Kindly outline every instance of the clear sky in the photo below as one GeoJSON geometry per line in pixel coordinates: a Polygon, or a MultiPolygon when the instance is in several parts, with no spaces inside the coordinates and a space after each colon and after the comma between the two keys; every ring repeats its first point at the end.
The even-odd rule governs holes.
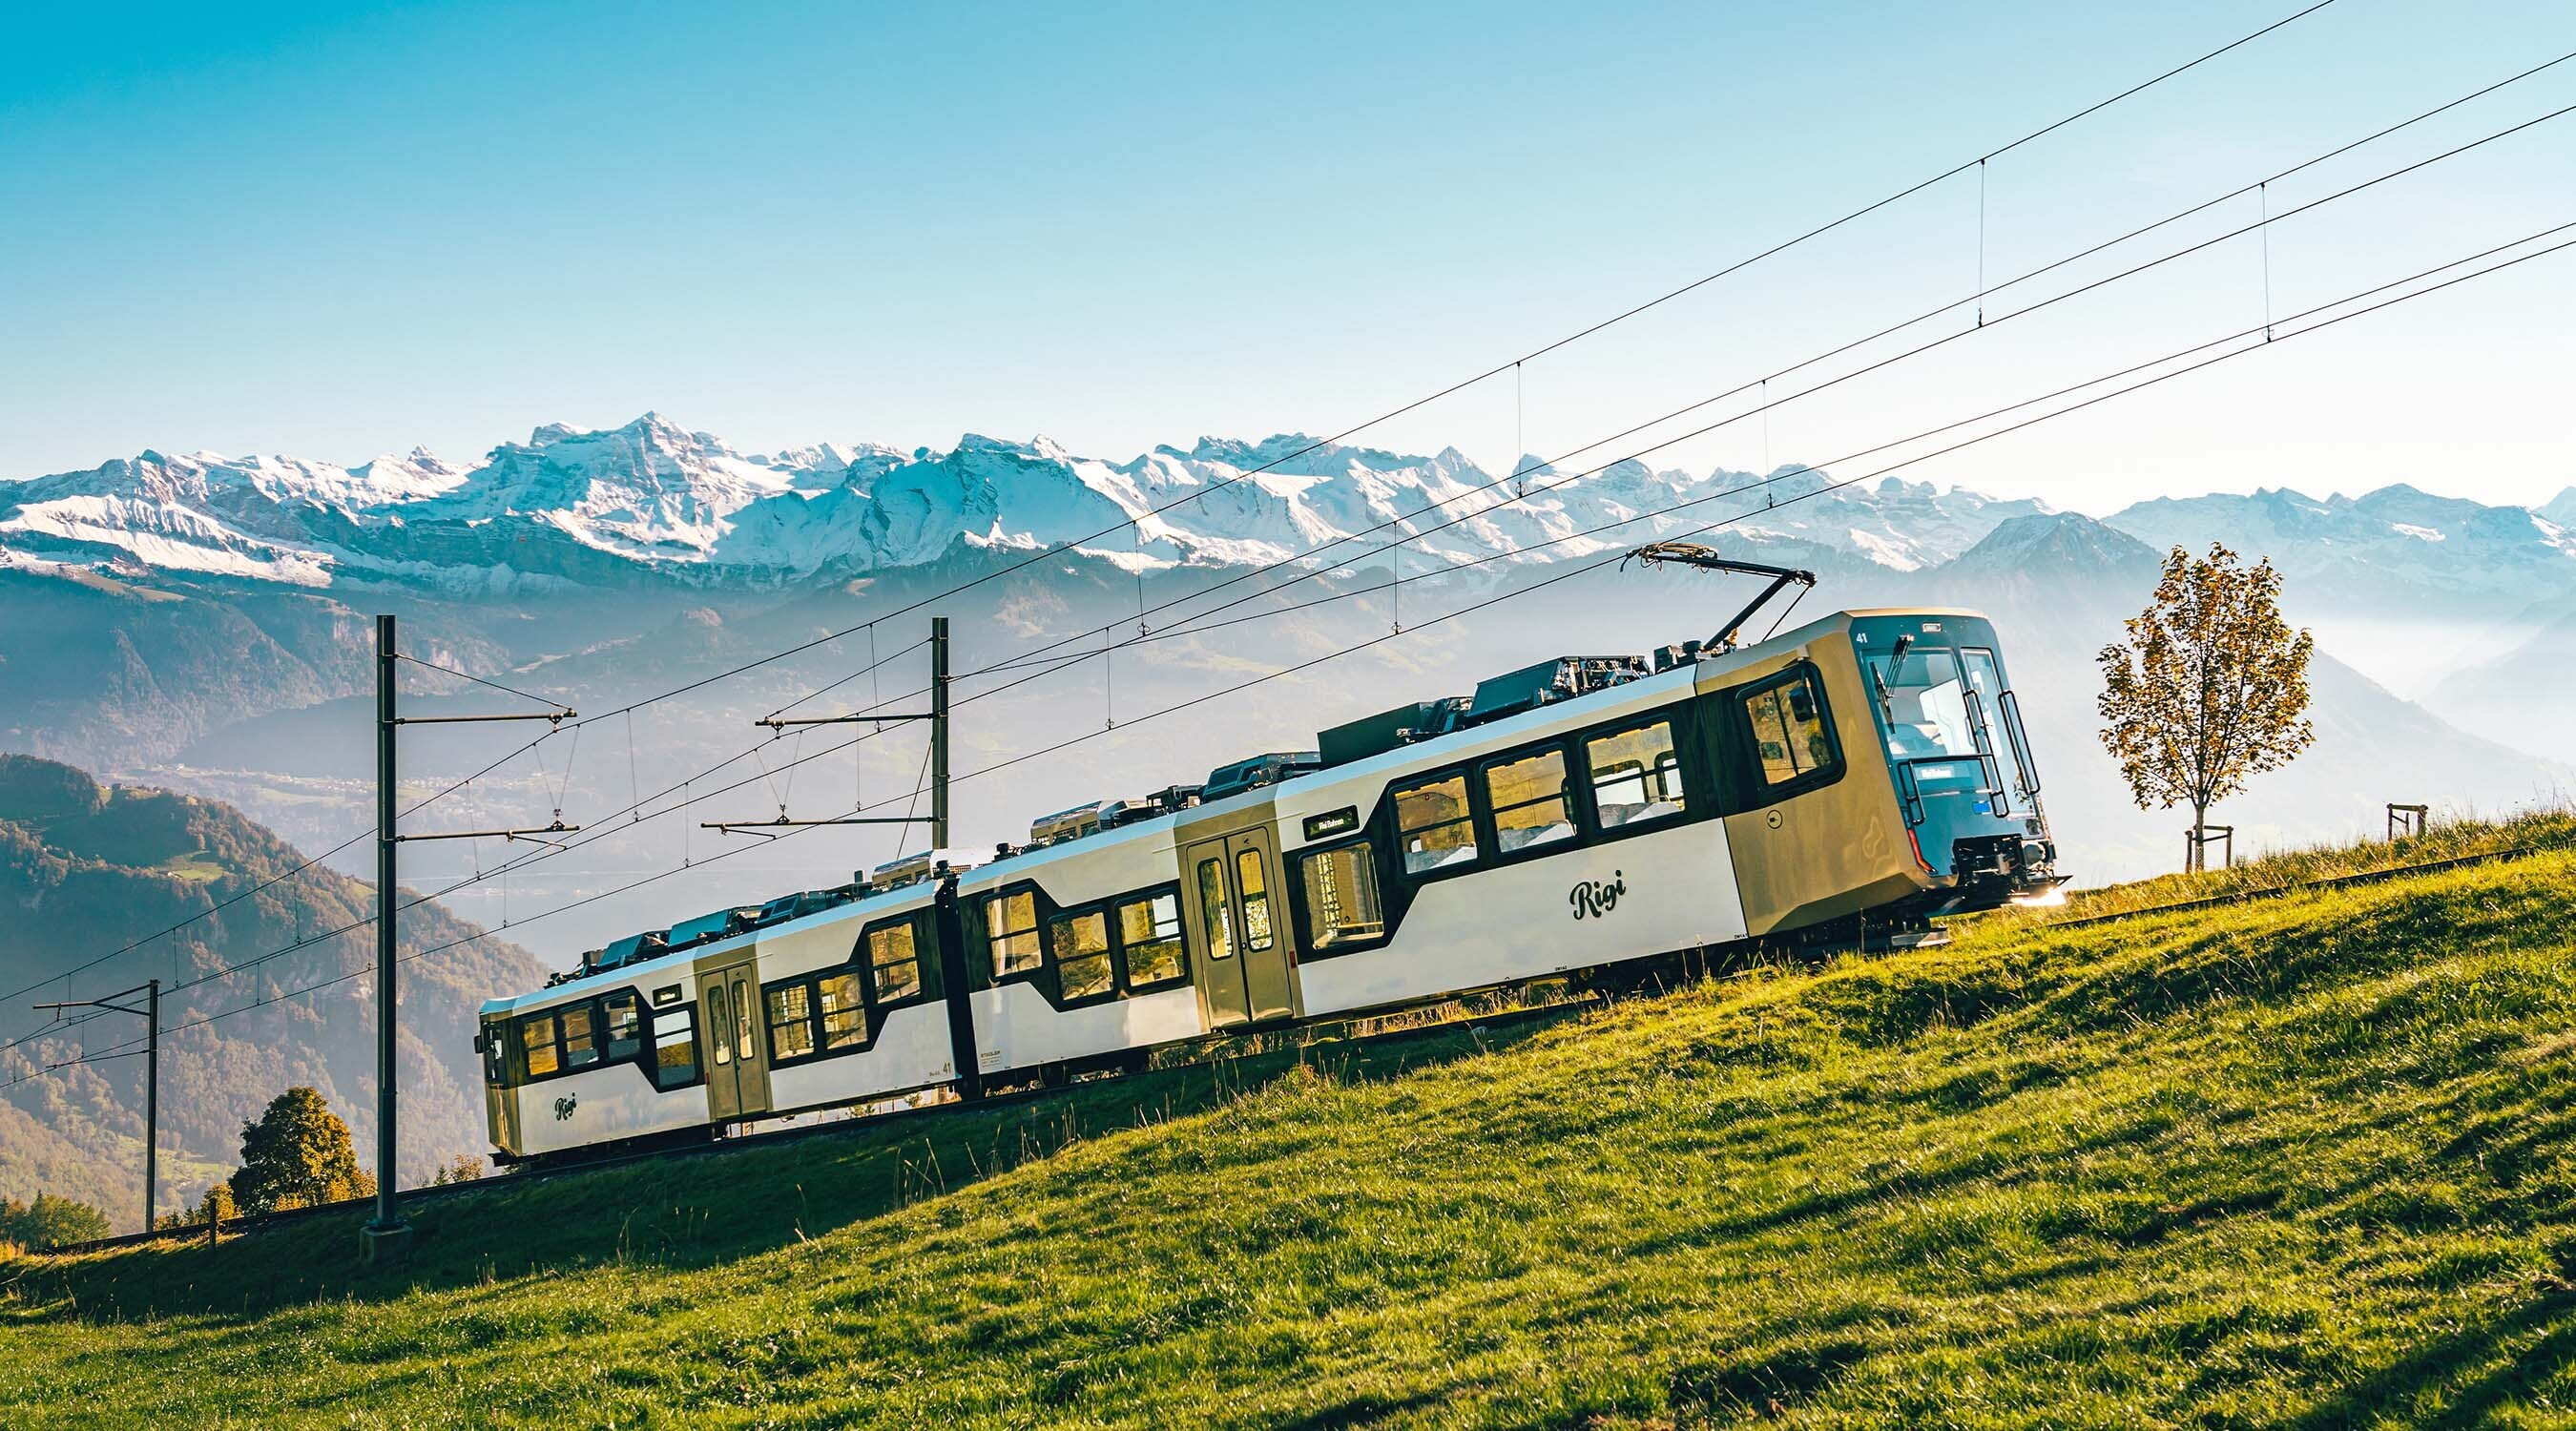
{"type": "MultiPolygon", "coordinates": [[[[605,427],[653,408],[751,451],[824,440],[946,445],[962,431],[1053,438],[1112,458],[1201,435],[1334,430],[1509,357],[1982,152],[2298,7],[2295,0],[2070,6],[2058,0],[1915,4],[1522,6],[491,5],[17,5],[0,33],[0,476],[25,477],[153,448],[278,452],[349,462],[418,444],[463,460],[548,420],[605,427]]],[[[2576,250],[1926,467],[1920,475],[2102,512],[2145,495],[2282,484],[2349,492],[2395,480],[2493,501],[2538,501],[2576,481],[2576,250]]],[[[1998,278],[2261,176],[2576,46],[2576,12],[2562,0],[2341,0],[2307,19],[1987,166],[1983,266],[1998,278]]],[[[1949,183],[1459,397],[1368,436],[1399,449],[1555,453],[1976,288],[1979,201],[1973,176],[1949,183]]],[[[2265,258],[2250,237],[1658,457],[1659,466],[1815,461],[2262,320],[2265,258]]],[[[2576,114],[2273,229],[2270,303],[2285,312],[2576,216],[2576,114]]],[[[2272,190],[2275,211],[2576,100],[2576,60],[2272,190]]],[[[2249,197],[2167,243],[2253,218],[2249,197]]]]}

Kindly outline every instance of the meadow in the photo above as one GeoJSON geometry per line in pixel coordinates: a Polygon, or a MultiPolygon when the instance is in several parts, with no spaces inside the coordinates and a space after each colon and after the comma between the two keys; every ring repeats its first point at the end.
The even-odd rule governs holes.
{"type": "MultiPolygon", "coordinates": [[[[324,1217],[231,1241],[0,1265],[0,1424],[14,1426],[1382,1426],[2209,1427],[2576,1426],[2576,853],[2521,829],[2454,838],[2455,853],[2544,845],[2523,856],[2319,893],[2055,930],[2036,916],[1970,921],[1950,946],[1818,965],[1774,963],[1552,1016],[1162,1071],[1006,1110],[476,1192],[424,1207],[414,1263],[395,1273],[360,1268],[354,1218],[324,1217]]],[[[2386,861],[2386,850],[2307,857],[2222,877],[2251,883],[2386,861]]],[[[2208,889],[2177,880],[2134,905],[2208,889]]]]}

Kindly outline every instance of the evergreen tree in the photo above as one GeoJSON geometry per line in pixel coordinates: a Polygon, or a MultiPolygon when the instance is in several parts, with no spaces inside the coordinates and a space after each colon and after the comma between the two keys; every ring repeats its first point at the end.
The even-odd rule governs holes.
{"type": "Polygon", "coordinates": [[[375,1182],[357,1166],[349,1128],[314,1088],[296,1086],[272,1101],[257,1120],[242,1125],[242,1167],[231,1179],[232,1196],[246,1214],[370,1196],[375,1182]]]}

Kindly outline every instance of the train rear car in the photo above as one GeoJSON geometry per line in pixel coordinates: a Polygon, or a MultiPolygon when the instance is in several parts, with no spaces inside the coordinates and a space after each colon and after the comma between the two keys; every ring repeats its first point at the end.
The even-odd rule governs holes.
{"type": "Polygon", "coordinates": [[[955,1074],[931,885],[923,883],[569,980],[520,998],[490,1001],[481,1014],[489,1134],[499,1155],[509,1160],[708,1136],[728,1125],[805,1110],[890,1098],[950,1082],[955,1074]]]}

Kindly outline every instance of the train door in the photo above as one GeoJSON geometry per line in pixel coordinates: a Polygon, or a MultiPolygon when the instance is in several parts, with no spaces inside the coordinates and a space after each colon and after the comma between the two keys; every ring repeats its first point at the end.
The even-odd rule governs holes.
{"type": "Polygon", "coordinates": [[[709,1085],[711,1118],[722,1123],[766,1111],[769,1105],[769,1089],[762,1047],[763,1019],[759,1006],[760,990],[754,961],[747,957],[724,966],[701,970],[698,975],[701,1008],[702,1066],[709,1085]]]}
{"type": "Polygon", "coordinates": [[[1267,826],[1190,845],[1187,862],[1188,921],[1197,940],[1197,967],[1212,1025],[1221,1028],[1290,1017],[1294,1012],[1293,965],[1273,839],[1267,826]]]}

